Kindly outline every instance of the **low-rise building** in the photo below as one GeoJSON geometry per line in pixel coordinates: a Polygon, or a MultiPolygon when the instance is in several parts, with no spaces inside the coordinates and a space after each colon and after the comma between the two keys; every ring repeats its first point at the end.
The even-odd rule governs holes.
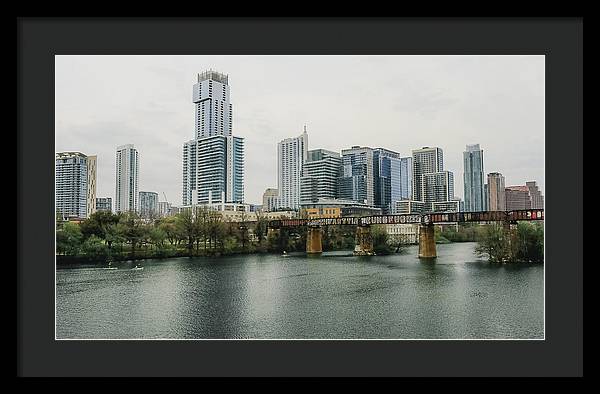
{"type": "Polygon", "coordinates": [[[385,224],[385,228],[392,243],[413,244],[418,244],[419,228],[419,224],[385,224]]]}
{"type": "Polygon", "coordinates": [[[112,198],[110,197],[99,197],[101,198],[96,198],[96,211],[112,211],[112,198]]]}
{"type": "Polygon", "coordinates": [[[394,202],[392,206],[392,214],[398,215],[407,214],[420,214],[424,213],[427,209],[425,203],[421,201],[409,200],[400,200],[394,202]]]}
{"type": "Polygon", "coordinates": [[[448,212],[459,212],[460,210],[460,201],[456,200],[452,200],[454,201],[448,201],[434,202],[430,205],[432,205],[431,211],[435,213],[448,212]]]}
{"type": "Polygon", "coordinates": [[[353,200],[341,199],[333,199],[319,198],[317,202],[314,202],[303,204],[301,208],[301,212],[309,212],[308,209],[314,215],[329,215],[321,217],[337,217],[360,216],[365,216],[378,215],[382,214],[382,209],[357,202],[353,200]]]}

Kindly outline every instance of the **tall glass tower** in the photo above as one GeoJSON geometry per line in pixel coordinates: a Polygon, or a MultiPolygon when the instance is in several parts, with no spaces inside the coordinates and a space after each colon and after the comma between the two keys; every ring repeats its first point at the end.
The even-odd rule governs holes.
{"type": "Polygon", "coordinates": [[[195,106],[195,138],[183,144],[182,201],[184,205],[232,202],[242,203],[244,199],[244,138],[232,136],[232,105],[230,101],[230,93],[227,75],[211,70],[198,74],[197,82],[193,86],[192,100],[195,106]]]}
{"type": "Polygon", "coordinates": [[[479,144],[467,145],[466,150],[463,154],[464,164],[464,190],[465,212],[472,212],[483,211],[486,204],[484,204],[484,182],[485,184],[484,174],[483,149],[482,151],[479,144]]]}
{"type": "Polygon", "coordinates": [[[342,173],[339,179],[339,198],[352,200],[372,206],[375,206],[375,187],[374,150],[369,147],[354,146],[349,149],[342,150],[342,173]]]}

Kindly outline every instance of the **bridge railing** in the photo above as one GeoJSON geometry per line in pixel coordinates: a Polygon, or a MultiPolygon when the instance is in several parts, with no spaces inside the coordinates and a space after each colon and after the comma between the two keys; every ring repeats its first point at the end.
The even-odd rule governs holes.
{"type": "Polygon", "coordinates": [[[268,226],[272,228],[306,226],[345,225],[399,224],[443,223],[482,222],[497,222],[531,220],[544,220],[544,209],[529,210],[497,211],[467,212],[459,212],[416,214],[390,215],[379,215],[359,217],[322,218],[308,219],[285,219],[269,221],[268,226]]]}

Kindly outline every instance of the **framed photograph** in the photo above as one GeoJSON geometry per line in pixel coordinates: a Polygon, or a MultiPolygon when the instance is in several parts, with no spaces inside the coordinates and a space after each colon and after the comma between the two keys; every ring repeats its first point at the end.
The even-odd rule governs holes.
{"type": "Polygon", "coordinates": [[[580,223],[582,176],[582,19],[204,19],[60,20],[19,18],[19,273],[18,370],[20,376],[273,376],[382,376],[426,377],[445,376],[582,376],[582,229],[580,223]],[[224,32],[206,41],[188,33],[218,31],[224,32]]]}

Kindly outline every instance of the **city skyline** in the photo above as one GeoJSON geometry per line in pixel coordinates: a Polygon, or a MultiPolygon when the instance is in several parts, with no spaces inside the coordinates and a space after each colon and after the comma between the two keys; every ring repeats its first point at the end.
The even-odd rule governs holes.
{"type": "Polygon", "coordinates": [[[113,197],[115,168],[107,149],[113,154],[116,146],[133,143],[145,160],[140,175],[140,189],[158,192],[161,200],[164,192],[169,202],[181,205],[181,142],[189,139],[194,127],[191,85],[199,72],[212,69],[228,75],[234,90],[232,101],[236,109],[233,115],[234,133],[246,140],[246,202],[260,204],[264,190],[276,186],[277,142],[300,134],[305,123],[311,140],[307,149],[326,149],[338,152],[356,145],[395,150],[402,156],[410,156],[410,152],[423,146],[438,146],[444,150],[444,168],[455,173],[455,194],[462,198],[462,154],[465,145],[478,143],[486,153],[486,172],[501,172],[506,177],[506,185],[520,185],[535,179],[543,192],[544,84],[544,56],[118,56],[108,59],[103,56],[56,56],[56,151],[81,151],[98,156],[98,197],[113,197]],[[92,100],[78,100],[81,88],[92,100]],[[394,89],[398,90],[394,101],[385,101],[394,89]],[[93,74],[95,67],[108,67],[108,71],[93,74]],[[240,69],[240,58],[253,67],[240,69]],[[490,132],[481,131],[477,123],[483,123],[490,132]],[[458,78],[446,78],[446,84],[440,83],[449,73],[458,78]],[[476,107],[475,99],[487,105],[476,107]],[[355,77],[346,78],[348,68],[355,77]],[[464,116],[466,108],[472,108],[468,116],[464,116]],[[142,79],[147,83],[139,90],[142,79]],[[110,70],[120,65],[119,72],[110,70]],[[264,67],[257,73],[258,64],[264,67]]]}

